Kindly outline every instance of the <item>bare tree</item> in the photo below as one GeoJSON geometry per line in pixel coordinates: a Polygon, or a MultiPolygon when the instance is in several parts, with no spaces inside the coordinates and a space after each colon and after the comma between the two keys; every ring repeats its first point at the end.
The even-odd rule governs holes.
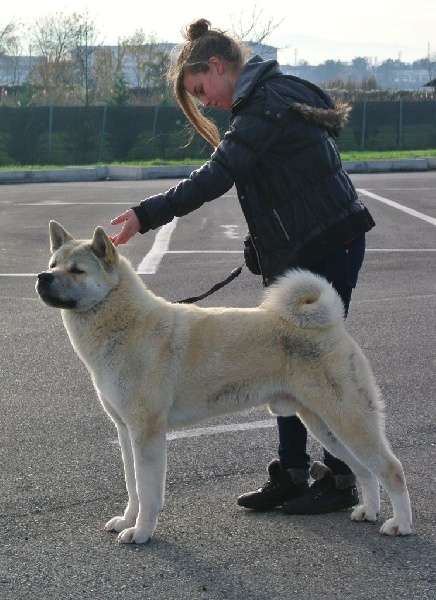
{"type": "Polygon", "coordinates": [[[165,82],[164,76],[169,58],[167,50],[165,46],[157,41],[154,34],[146,35],[142,29],[137,29],[133,35],[122,40],[123,47],[125,48],[125,68],[134,76],[136,92],[136,103],[141,103],[143,98],[145,102],[151,95],[162,94],[165,82]]]}
{"type": "MultiPolygon", "coordinates": [[[[7,24],[0,27],[0,63],[4,79],[3,83],[8,83],[13,86],[20,84],[20,42],[19,29],[20,25],[16,20],[12,20],[7,24]]],[[[6,96],[6,92],[2,91],[3,98],[6,96]]]]}
{"type": "Polygon", "coordinates": [[[116,48],[106,46],[102,46],[96,49],[94,56],[94,73],[96,81],[96,88],[98,96],[98,100],[104,103],[114,104],[113,99],[115,95],[119,95],[120,85],[125,81],[124,70],[125,48],[120,40],[116,48]]]}
{"type": "MultiPolygon", "coordinates": [[[[433,81],[435,81],[436,69],[436,55],[434,52],[431,56],[430,52],[430,48],[429,47],[428,57],[427,55],[426,63],[426,67],[429,75],[429,79],[433,81]]],[[[436,84],[434,84],[433,87],[433,91],[436,91],[436,84]]]]}
{"type": "Polygon", "coordinates": [[[98,95],[98,99],[104,103],[108,102],[112,96],[114,88],[114,84],[116,76],[117,62],[116,54],[110,47],[107,46],[96,49],[94,56],[94,71],[96,79],[96,86],[98,95]]]}
{"type": "Polygon", "coordinates": [[[87,11],[82,15],[75,14],[76,22],[75,26],[76,32],[75,48],[73,52],[73,60],[75,61],[79,79],[80,89],[83,90],[83,100],[86,107],[95,99],[96,91],[96,79],[94,69],[94,55],[98,46],[97,42],[98,32],[95,26],[95,20],[90,18],[87,11]]]}
{"type": "Polygon", "coordinates": [[[10,53],[11,49],[13,50],[18,42],[18,33],[19,23],[14,19],[5,25],[0,25],[0,54],[10,53]]]}
{"type": "Polygon", "coordinates": [[[83,68],[86,69],[85,79],[87,84],[89,61],[88,63],[89,39],[94,33],[93,23],[89,21],[87,14],[82,15],[75,13],[68,15],[58,13],[38,18],[32,30],[31,39],[32,47],[39,58],[31,76],[32,83],[42,87],[42,95],[48,103],[64,104],[71,101],[71,97],[77,89],[83,82],[84,75],[83,68]],[[84,38],[86,38],[85,61],[81,62],[82,55],[79,51],[84,38]]]}
{"type": "Polygon", "coordinates": [[[126,58],[130,58],[130,64],[135,80],[135,87],[140,88],[143,84],[143,75],[144,67],[147,61],[148,51],[146,44],[153,40],[147,37],[142,28],[135,30],[132,36],[121,39],[121,43],[125,50],[126,58]]]}
{"type": "Polygon", "coordinates": [[[272,17],[264,17],[264,11],[255,4],[250,14],[247,17],[243,12],[238,16],[236,21],[232,16],[231,18],[232,28],[239,39],[254,45],[264,43],[267,37],[283,23],[284,17],[277,21],[272,17]]]}
{"type": "Polygon", "coordinates": [[[158,105],[162,100],[162,99],[167,97],[166,76],[170,60],[170,52],[167,44],[163,43],[157,43],[150,46],[149,49],[148,64],[146,74],[145,85],[147,92],[147,101],[158,105]]]}

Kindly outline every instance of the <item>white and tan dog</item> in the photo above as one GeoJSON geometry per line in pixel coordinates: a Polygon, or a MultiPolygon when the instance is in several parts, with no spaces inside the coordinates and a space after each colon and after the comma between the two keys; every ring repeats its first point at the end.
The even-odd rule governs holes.
{"type": "Polygon", "coordinates": [[[203,308],[193,305],[173,304],[149,292],[126,258],[120,256],[101,227],[96,229],[92,241],[76,240],[56,222],[50,221],[51,256],[49,270],[39,273],[36,290],[46,304],[59,308],[73,347],[88,369],[101,402],[117,427],[124,463],[128,502],[124,515],[109,519],[105,529],[119,532],[118,541],[125,543],[144,543],[153,535],[164,500],[167,431],[211,416],[240,411],[266,403],[274,416],[298,414],[309,430],[329,451],[347,463],[355,473],[361,485],[363,500],[350,517],[356,521],[376,521],[379,510],[379,481],[389,495],[395,514],[382,525],[381,532],[388,535],[407,535],[411,533],[411,508],[402,466],[390,449],[385,436],[381,403],[369,365],[358,346],[345,331],[340,298],[326,280],[307,271],[292,271],[267,291],[263,304],[256,308],[203,308]]]}

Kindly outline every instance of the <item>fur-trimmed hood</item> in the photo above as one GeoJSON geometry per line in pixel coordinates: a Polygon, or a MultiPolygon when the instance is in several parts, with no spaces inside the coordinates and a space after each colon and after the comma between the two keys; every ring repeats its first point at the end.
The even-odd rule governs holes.
{"type": "Polygon", "coordinates": [[[232,111],[235,115],[244,104],[247,99],[260,87],[266,93],[265,108],[266,112],[274,119],[274,115],[282,115],[285,111],[292,109],[299,113],[307,120],[321,127],[325,128],[336,137],[347,122],[351,110],[350,106],[341,102],[335,103],[329,94],[314,84],[310,82],[294,76],[283,75],[277,60],[264,60],[259,56],[254,56],[244,66],[239,75],[233,95],[232,104],[232,111]],[[268,81],[274,81],[274,86],[268,86],[268,81]]]}
{"type": "Polygon", "coordinates": [[[351,106],[342,102],[336,102],[333,108],[326,109],[313,107],[307,104],[297,103],[293,104],[292,109],[298,112],[306,119],[331,131],[337,137],[342,129],[347,123],[351,110],[351,106]]]}

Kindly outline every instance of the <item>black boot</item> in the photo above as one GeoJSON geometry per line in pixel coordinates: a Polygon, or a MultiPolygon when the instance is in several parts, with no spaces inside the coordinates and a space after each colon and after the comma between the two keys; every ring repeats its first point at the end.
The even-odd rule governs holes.
{"type": "Polygon", "coordinates": [[[331,469],[319,462],[315,462],[312,467],[310,473],[315,480],[308,490],[303,494],[295,498],[288,501],[283,504],[283,511],[288,514],[295,514],[299,515],[327,513],[349,508],[357,505],[359,501],[358,492],[356,485],[356,479],[354,475],[333,475],[331,469]]]}
{"type": "Polygon", "coordinates": [[[297,469],[292,469],[284,470],[279,460],[275,458],[268,466],[269,480],[260,488],[256,490],[242,495],[237,499],[237,505],[260,511],[264,511],[271,510],[279,506],[283,505],[284,502],[305,492],[309,487],[308,483],[309,475],[308,471],[297,469]]]}

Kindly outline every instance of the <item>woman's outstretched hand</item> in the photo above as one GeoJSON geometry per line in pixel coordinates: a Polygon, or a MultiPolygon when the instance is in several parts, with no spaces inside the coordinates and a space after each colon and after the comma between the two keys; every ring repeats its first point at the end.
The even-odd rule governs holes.
{"type": "Polygon", "coordinates": [[[137,216],[133,209],[129,209],[120,215],[110,221],[110,225],[116,225],[123,223],[121,231],[117,234],[113,236],[109,236],[112,242],[116,246],[121,245],[126,243],[137,233],[138,233],[141,227],[137,216]]]}

